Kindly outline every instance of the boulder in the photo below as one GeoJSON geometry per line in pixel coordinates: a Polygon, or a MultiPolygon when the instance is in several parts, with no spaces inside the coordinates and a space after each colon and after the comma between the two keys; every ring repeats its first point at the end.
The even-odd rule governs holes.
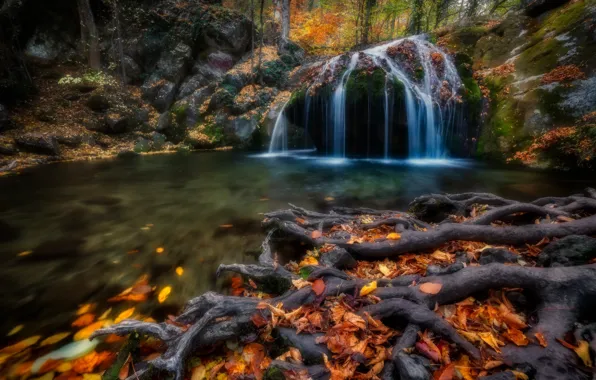
{"type": "Polygon", "coordinates": [[[134,152],[139,153],[145,153],[150,151],[151,149],[151,142],[148,140],[144,138],[141,137],[136,140],[134,147],[134,152]]]}
{"type": "Polygon", "coordinates": [[[255,113],[256,114],[250,116],[244,115],[231,119],[229,126],[231,128],[231,132],[242,142],[247,141],[251,136],[257,127],[259,123],[259,115],[255,113]]]}
{"type": "Polygon", "coordinates": [[[20,136],[15,139],[16,145],[22,150],[27,152],[57,156],[60,154],[59,144],[57,140],[54,136],[50,136],[37,133],[27,133],[20,136]]]}
{"type": "Polygon", "coordinates": [[[432,378],[431,371],[430,361],[427,359],[418,355],[409,355],[400,351],[395,358],[399,373],[399,379],[418,380],[427,380],[432,378]]]}
{"type": "Polygon", "coordinates": [[[234,57],[231,55],[221,51],[217,51],[212,53],[208,55],[207,60],[209,66],[216,70],[220,72],[226,72],[231,69],[234,65],[235,61],[234,57]]]}
{"type": "Polygon", "coordinates": [[[86,103],[87,107],[96,112],[104,112],[110,108],[110,103],[106,95],[99,93],[93,93],[89,98],[86,103]]]}
{"type": "Polygon", "coordinates": [[[187,45],[183,43],[179,43],[173,50],[167,50],[163,52],[158,62],[156,67],[159,77],[174,83],[179,83],[184,77],[188,69],[188,65],[192,58],[192,49],[187,45]]]}
{"type": "Polygon", "coordinates": [[[193,148],[194,149],[211,149],[215,147],[215,145],[209,137],[203,133],[202,133],[197,130],[190,130],[184,140],[184,144],[193,148]]]}
{"type": "Polygon", "coordinates": [[[123,61],[123,65],[125,70],[127,82],[130,83],[136,83],[140,80],[142,75],[142,71],[140,67],[134,60],[134,59],[129,56],[125,55],[123,61]]]}
{"type": "Polygon", "coordinates": [[[70,135],[56,135],[55,137],[59,144],[61,144],[72,147],[77,147],[85,143],[86,144],[93,145],[93,136],[86,134],[74,134],[70,135]]]}
{"type": "Polygon", "coordinates": [[[156,129],[157,131],[162,133],[164,132],[171,127],[173,120],[172,121],[172,116],[170,112],[165,112],[160,115],[160,116],[158,120],[157,128],[156,129]]]}
{"type": "Polygon", "coordinates": [[[248,84],[251,78],[251,75],[247,73],[238,71],[234,71],[226,74],[223,79],[223,84],[234,87],[236,90],[240,90],[248,84]]]}
{"type": "Polygon", "coordinates": [[[278,53],[281,59],[285,64],[293,67],[299,65],[303,63],[306,56],[305,50],[296,43],[292,41],[288,40],[282,40],[279,45],[278,49],[278,53]]]}
{"type": "Polygon", "coordinates": [[[157,132],[154,132],[151,137],[152,148],[155,150],[161,150],[165,147],[166,141],[166,136],[157,132]]]}
{"type": "Polygon", "coordinates": [[[160,112],[165,112],[171,105],[175,99],[176,89],[176,84],[167,80],[161,79],[154,75],[145,82],[141,88],[142,98],[149,102],[160,112]]]}
{"type": "Polygon", "coordinates": [[[238,15],[233,16],[223,22],[208,23],[203,32],[202,37],[204,44],[213,49],[227,52],[239,56],[248,50],[251,39],[251,30],[253,27],[252,23],[245,17],[238,15]]]}
{"type": "Polygon", "coordinates": [[[132,126],[134,124],[129,115],[117,113],[110,113],[105,116],[105,127],[102,132],[109,134],[118,134],[127,132],[132,126]]]}
{"type": "Polygon", "coordinates": [[[504,248],[488,248],[481,251],[479,260],[482,265],[493,263],[516,263],[520,257],[512,252],[504,248]]]}
{"type": "Polygon", "coordinates": [[[190,95],[198,89],[207,85],[210,82],[201,74],[197,74],[186,78],[182,84],[181,83],[180,89],[178,93],[177,99],[183,99],[190,95]]]}
{"type": "Polygon", "coordinates": [[[531,17],[536,17],[548,11],[561,6],[569,2],[571,0],[522,0],[522,5],[526,14],[531,17]]]}
{"type": "Polygon", "coordinates": [[[596,257],[596,238],[592,238],[587,236],[571,235],[555,241],[546,246],[540,254],[538,258],[538,263],[542,266],[570,266],[586,264],[596,257]]]}
{"type": "Polygon", "coordinates": [[[26,58],[38,64],[49,65],[55,62],[59,58],[65,58],[66,55],[72,54],[72,50],[68,45],[63,38],[58,37],[56,34],[38,30],[26,44],[24,52],[26,58]]]}
{"type": "Polygon", "coordinates": [[[0,156],[12,156],[18,154],[18,152],[14,145],[10,144],[7,144],[0,142],[0,156]]]}

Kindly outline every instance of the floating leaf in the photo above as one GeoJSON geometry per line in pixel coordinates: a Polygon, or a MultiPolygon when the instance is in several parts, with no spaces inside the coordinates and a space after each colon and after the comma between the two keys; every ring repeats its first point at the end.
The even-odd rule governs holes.
{"type": "Polygon", "coordinates": [[[9,337],[14,335],[21,331],[23,329],[24,325],[21,324],[16,326],[12,329],[10,331],[7,335],[9,337]]]}
{"type": "Polygon", "coordinates": [[[386,237],[386,239],[391,240],[399,240],[401,239],[401,235],[399,233],[393,232],[394,233],[389,233],[386,237]]]}
{"type": "Polygon", "coordinates": [[[424,293],[433,295],[438,294],[441,290],[443,285],[440,283],[432,283],[428,282],[420,285],[419,289],[424,293]]]}
{"type": "Polygon", "coordinates": [[[75,334],[74,339],[76,341],[87,339],[90,337],[93,332],[101,328],[109,322],[107,321],[98,321],[80,330],[75,334]]]}
{"type": "Polygon", "coordinates": [[[81,315],[70,325],[73,327],[84,327],[90,325],[95,319],[95,315],[91,313],[87,313],[82,315],[81,315]]]}
{"type": "Polygon", "coordinates": [[[181,267],[177,267],[175,271],[177,272],[175,273],[179,276],[182,276],[184,272],[184,269],[181,267]]]}
{"type": "Polygon", "coordinates": [[[324,293],[325,288],[325,284],[323,280],[321,279],[317,279],[313,282],[312,287],[312,289],[317,296],[319,296],[324,293]]]}
{"type": "Polygon", "coordinates": [[[320,238],[321,236],[322,238],[322,232],[319,230],[313,230],[311,233],[311,238],[316,239],[320,238]]]}
{"type": "Polygon", "coordinates": [[[33,336],[31,337],[23,340],[13,345],[9,346],[6,347],[1,350],[0,349],[0,354],[4,354],[11,355],[19,352],[22,351],[27,348],[34,345],[40,340],[41,336],[33,336]]]}
{"type": "Polygon", "coordinates": [[[158,302],[161,303],[165,302],[165,301],[168,297],[170,295],[172,288],[169,286],[167,286],[161,290],[158,295],[158,302]]]}
{"type": "Polygon", "coordinates": [[[547,347],[548,344],[546,339],[544,335],[542,333],[538,332],[534,334],[538,341],[541,346],[546,347],[547,347]]]}
{"type": "Polygon", "coordinates": [[[158,254],[162,254],[165,250],[163,247],[159,247],[156,249],[156,253],[158,254]]]}
{"type": "Polygon", "coordinates": [[[116,323],[118,323],[126,319],[130,318],[133,314],[135,310],[135,307],[132,307],[122,312],[118,315],[114,321],[116,323]]]}
{"type": "Polygon", "coordinates": [[[79,307],[81,308],[78,309],[76,314],[78,315],[82,315],[88,313],[94,309],[95,305],[96,304],[85,304],[79,307]]]}
{"type": "Polygon", "coordinates": [[[590,355],[590,347],[588,342],[584,340],[581,340],[578,347],[574,349],[576,353],[587,367],[592,367],[593,365],[590,355]]]}
{"type": "Polygon", "coordinates": [[[59,342],[71,335],[71,333],[69,332],[62,332],[64,333],[59,333],[51,336],[45,339],[40,343],[40,347],[41,347],[54,344],[59,342]]]}
{"type": "Polygon", "coordinates": [[[18,253],[17,257],[22,257],[30,255],[30,254],[34,252],[29,250],[27,251],[25,251],[18,253]]]}
{"type": "Polygon", "coordinates": [[[360,291],[360,296],[363,297],[369,294],[375,290],[377,289],[377,283],[376,281],[372,281],[364,286],[362,288],[360,291]]]}

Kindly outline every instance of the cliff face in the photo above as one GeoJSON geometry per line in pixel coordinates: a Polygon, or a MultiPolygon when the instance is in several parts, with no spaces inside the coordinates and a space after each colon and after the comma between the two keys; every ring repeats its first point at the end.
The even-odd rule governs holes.
{"type": "Polygon", "coordinates": [[[596,133],[593,114],[596,109],[596,30],[594,26],[596,7],[593,2],[580,0],[569,2],[531,2],[525,10],[508,16],[500,23],[481,23],[463,28],[444,31],[438,34],[439,44],[451,51],[465,57],[474,73],[474,77],[465,83],[469,92],[481,95],[482,122],[477,151],[478,156],[501,161],[518,161],[532,166],[565,168],[584,167],[594,167],[593,145],[596,140],[596,133]]]}

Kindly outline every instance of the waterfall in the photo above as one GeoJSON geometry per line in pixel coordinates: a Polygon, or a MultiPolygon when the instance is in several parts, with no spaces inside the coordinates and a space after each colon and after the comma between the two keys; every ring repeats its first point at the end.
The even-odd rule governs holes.
{"type": "Polygon", "coordinates": [[[354,53],[351,58],[350,63],[348,67],[342,76],[338,86],[337,87],[334,92],[332,100],[333,120],[333,151],[332,155],[335,157],[345,157],[346,149],[345,150],[346,136],[346,92],[345,87],[350,75],[358,63],[358,53],[354,53]]]}
{"type": "Polygon", "coordinates": [[[285,115],[285,110],[288,103],[286,103],[278,114],[271,137],[269,149],[269,153],[278,153],[276,152],[286,153],[288,150],[288,142],[287,119],[285,115]]]}
{"type": "MultiPolygon", "coordinates": [[[[446,54],[420,36],[398,40],[351,54],[348,63],[345,55],[334,57],[321,65],[317,76],[306,87],[302,117],[305,134],[317,134],[319,153],[329,156],[344,158],[359,144],[367,145],[360,154],[370,155],[370,138],[381,143],[375,151],[386,159],[391,158],[394,149],[407,150],[407,158],[438,159],[448,157],[447,140],[453,137],[456,125],[456,109],[459,91],[462,86],[456,67],[446,54]],[[383,104],[374,104],[372,132],[368,121],[365,132],[355,132],[351,128],[362,128],[348,113],[346,88],[354,70],[368,70],[370,74],[381,68],[385,76],[383,95],[383,104]],[[321,88],[331,88],[334,82],[336,87],[330,92],[316,93],[321,88]],[[398,100],[394,87],[398,85],[404,89],[398,100]],[[397,59],[404,56],[403,50],[409,60],[397,59]],[[397,127],[404,128],[402,132],[395,131],[397,127]],[[338,69],[345,69],[342,74],[338,69]],[[394,52],[389,55],[390,48],[394,52]],[[406,138],[403,142],[400,136],[406,138]]],[[[269,152],[286,152],[288,147],[287,125],[288,121],[283,110],[276,121],[269,152]]],[[[367,94],[369,122],[371,117],[370,90],[367,94]]],[[[349,110],[354,110],[353,102],[349,110]]]]}

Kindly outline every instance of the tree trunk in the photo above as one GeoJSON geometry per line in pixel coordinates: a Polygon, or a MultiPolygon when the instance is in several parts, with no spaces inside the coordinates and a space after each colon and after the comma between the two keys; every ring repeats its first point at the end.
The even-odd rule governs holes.
{"type": "Polygon", "coordinates": [[[255,72],[254,71],[254,62],[255,42],[254,35],[255,7],[254,0],[250,0],[250,6],[251,28],[251,73],[255,72]]]}
{"type": "Polygon", "coordinates": [[[119,17],[119,8],[117,0],[112,0],[112,4],[117,37],[118,58],[120,63],[121,73],[121,78],[122,88],[127,84],[126,70],[124,62],[124,52],[121,33],[121,29],[119,17]]]}
{"type": "Polygon", "coordinates": [[[468,17],[475,17],[478,9],[479,1],[477,0],[470,0],[469,3],[468,8],[466,13],[468,17]]]}
{"type": "Polygon", "coordinates": [[[369,40],[369,36],[371,27],[371,21],[372,9],[376,4],[376,0],[366,0],[365,7],[364,23],[363,23],[362,44],[368,44],[369,40]]]}
{"type": "Polygon", "coordinates": [[[448,7],[449,9],[449,0],[441,0],[437,2],[437,7],[435,23],[434,27],[435,29],[439,27],[440,23],[446,18],[448,7]]]}
{"type": "Polygon", "coordinates": [[[281,36],[283,41],[289,40],[290,34],[290,4],[291,0],[282,0],[282,36],[281,36]]]}
{"type": "Polygon", "coordinates": [[[99,70],[101,69],[101,60],[99,46],[99,37],[89,0],[78,0],[79,13],[81,18],[82,37],[84,32],[88,39],[82,41],[85,48],[88,52],[89,66],[94,69],[99,70]]]}
{"type": "Polygon", "coordinates": [[[420,34],[422,27],[423,4],[423,0],[413,0],[412,9],[411,11],[410,22],[408,29],[409,34],[420,34]]]}
{"type": "Polygon", "coordinates": [[[259,49],[258,70],[257,68],[259,80],[259,84],[263,85],[263,78],[261,69],[262,61],[262,52],[264,41],[264,21],[263,17],[264,7],[264,0],[261,0],[260,5],[260,18],[261,36],[259,49]]]}

